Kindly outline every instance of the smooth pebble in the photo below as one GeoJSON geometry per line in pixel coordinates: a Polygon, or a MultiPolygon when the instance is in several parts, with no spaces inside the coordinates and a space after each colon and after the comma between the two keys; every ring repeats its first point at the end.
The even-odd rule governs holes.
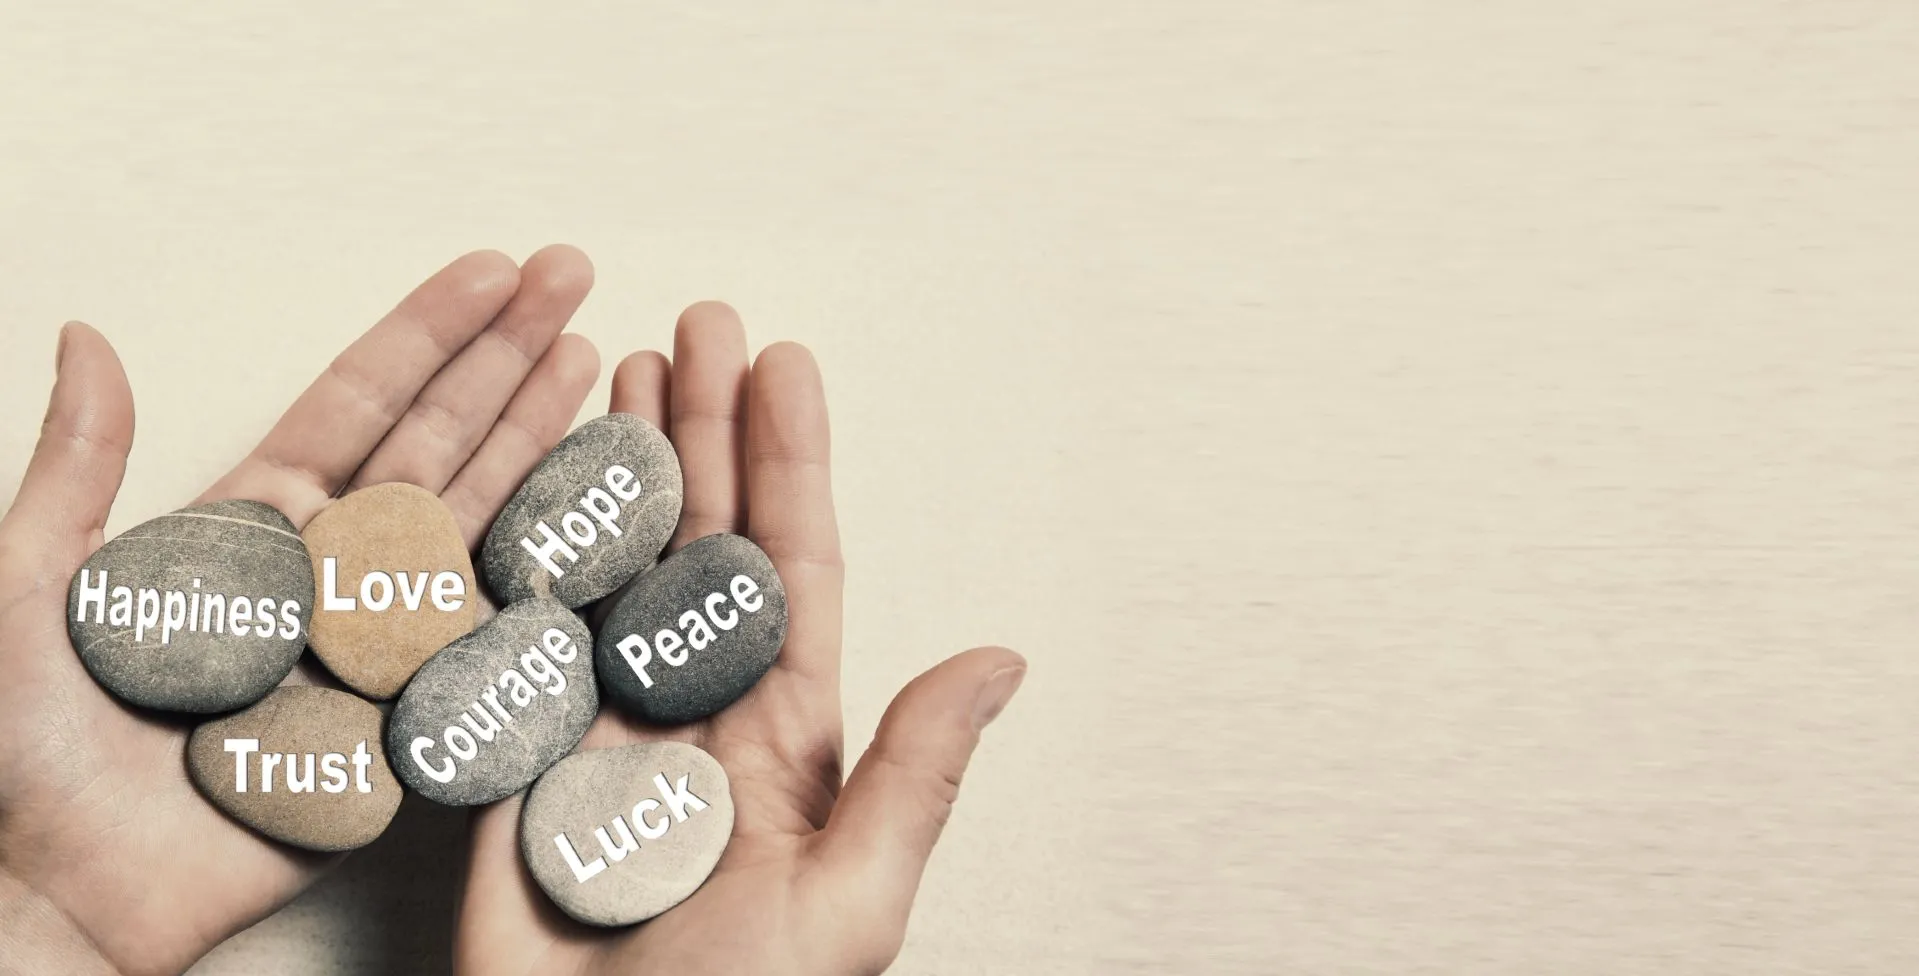
{"type": "Polygon", "coordinates": [[[386,483],[360,489],[330,504],[309,523],[303,534],[312,560],[311,571],[318,588],[308,641],[319,658],[344,684],[372,699],[393,698],[429,657],[473,628],[478,600],[472,562],[452,513],[434,493],[407,483],[386,483]]]}
{"type": "Polygon", "coordinates": [[[388,726],[388,751],[403,782],[423,796],[443,804],[458,806],[488,803],[521,790],[574,748],[598,712],[599,697],[591,659],[592,636],[585,623],[567,607],[547,597],[513,603],[483,626],[446,646],[419,669],[395,704],[388,726]]]}
{"type": "Polygon", "coordinates": [[[260,700],[292,670],[306,642],[315,584],[307,549],[292,523],[274,507],[254,501],[228,500],[186,508],[139,524],[102,546],[87,559],[70,585],[67,624],[72,643],[94,680],[121,699],[147,708],[188,713],[215,713],[240,708],[260,700]]]}
{"type": "Polygon", "coordinates": [[[687,743],[664,741],[579,753],[561,761],[535,783],[521,812],[521,852],[536,882],[556,905],[578,921],[601,926],[628,925],[660,915],[693,894],[713,872],[730,839],[735,814],[727,777],[717,759],[687,743]]]}
{"type": "Polygon", "coordinates": [[[596,667],[609,697],[629,713],[655,724],[679,724],[711,716],[743,695],[766,673],[778,656],[787,631],[788,617],[785,589],[767,554],[743,536],[722,533],[696,539],[662,561],[630,586],[606,618],[596,644],[596,667]]]}
{"type": "Polygon", "coordinates": [[[380,709],[354,695],[324,687],[299,685],[283,687],[244,711],[198,726],[187,741],[189,777],[203,796],[234,819],[275,840],[306,849],[331,852],[357,849],[380,837],[396,813],[404,792],[389,767],[382,748],[380,709]]]}
{"type": "Polygon", "coordinates": [[[489,531],[481,551],[486,581],[495,595],[506,603],[546,595],[577,608],[616,590],[654,561],[672,534],[681,514],[682,474],[675,451],[663,432],[635,414],[611,413],[581,425],[551,450],[506,504],[489,531]]]}

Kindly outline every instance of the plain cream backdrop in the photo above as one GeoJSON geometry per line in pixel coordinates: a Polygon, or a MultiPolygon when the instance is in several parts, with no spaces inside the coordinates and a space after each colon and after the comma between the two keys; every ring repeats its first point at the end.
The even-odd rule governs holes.
{"type": "MultiPolygon", "coordinates": [[[[995,0],[966,4],[33,4],[4,0],[0,16],[0,476],[16,478],[43,408],[57,324],[83,317],[115,340],[133,379],[140,432],[111,532],[182,503],[241,453],[328,358],[418,279],[462,250],[575,242],[596,259],[600,283],[576,321],[605,359],[667,342],[677,309],[707,296],[735,302],[755,339],[808,342],[827,374],[849,575],[848,746],[861,748],[893,690],[944,654],[1001,641],[1033,659],[1025,691],[987,738],[922,892],[898,973],[1914,973],[1919,961],[1919,7],[1907,2],[1159,2],[995,0]]],[[[416,804],[376,849],[202,963],[202,974],[441,971],[461,820],[416,804]]]]}

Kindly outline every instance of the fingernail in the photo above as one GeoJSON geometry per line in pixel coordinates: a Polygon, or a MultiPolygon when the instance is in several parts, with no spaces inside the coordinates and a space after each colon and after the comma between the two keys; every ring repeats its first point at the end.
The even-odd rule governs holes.
{"type": "Polygon", "coordinates": [[[1010,701],[1022,683],[1026,670],[1025,665],[1015,665],[996,672],[983,686],[974,708],[973,723],[975,731],[982,730],[996,718],[1010,701]]]}
{"type": "Polygon", "coordinates": [[[62,325],[59,334],[56,349],[56,374],[61,370],[67,345],[72,323],[70,322],[62,325]]]}

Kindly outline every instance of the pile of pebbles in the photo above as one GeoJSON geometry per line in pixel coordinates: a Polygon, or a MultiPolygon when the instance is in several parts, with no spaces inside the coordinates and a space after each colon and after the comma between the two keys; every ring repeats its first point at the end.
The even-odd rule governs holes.
{"type": "Polygon", "coordinates": [[[301,530],[272,506],[241,499],[194,506],[147,521],[104,544],[78,571],[70,588],[68,626],[73,645],[96,682],[123,701],[145,709],[207,717],[190,735],[186,755],[189,777],[206,799],[234,820],[278,842],[316,851],[341,852],[368,845],[388,828],[407,790],[449,807],[485,804],[527,791],[520,822],[522,854],[531,874],[557,907],[584,923],[618,927],[651,918],[692,895],[713,871],[732,833],[733,805],[726,772],[712,756],[689,744],[667,741],[574,753],[605,700],[648,724],[675,725],[710,717],[742,697],[770,668],[786,635],[785,590],[767,555],[748,539],[730,534],[707,535],[659,559],[680,517],[683,477],[670,441],[641,417],[613,413],[583,425],[558,444],[507,503],[484,541],[477,573],[451,513],[434,494],[406,483],[373,485],[339,498],[301,530]],[[347,690],[282,683],[307,647],[347,690]],[[481,578],[503,609],[477,627],[481,578]],[[596,600],[607,604],[597,633],[580,613],[596,600]]]}

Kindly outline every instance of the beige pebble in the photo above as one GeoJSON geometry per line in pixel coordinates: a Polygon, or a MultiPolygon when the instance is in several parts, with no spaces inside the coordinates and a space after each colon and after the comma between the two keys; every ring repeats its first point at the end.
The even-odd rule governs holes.
{"type": "Polygon", "coordinates": [[[316,591],[308,642],[321,661],[345,684],[369,698],[388,699],[397,695],[423,663],[444,646],[473,629],[479,596],[472,563],[452,513],[436,495],[414,485],[391,483],[367,487],[341,498],[315,516],[302,534],[312,558],[316,591]]]}
{"type": "Polygon", "coordinates": [[[629,925],[659,915],[692,895],[713,872],[730,840],[735,814],[727,775],[715,758],[691,744],[665,741],[578,753],[559,762],[534,784],[522,809],[521,852],[536,882],[556,905],[578,921],[601,926],[629,925]]]}
{"type": "Polygon", "coordinates": [[[382,834],[398,810],[403,790],[388,766],[382,746],[382,715],[377,707],[353,695],[321,686],[284,686],[244,711],[199,726],[188,739],[187,758],[191,779],[202,795],[232,818],[275,840],[315,851],[345,851],[365,846],[382,834]]]}

